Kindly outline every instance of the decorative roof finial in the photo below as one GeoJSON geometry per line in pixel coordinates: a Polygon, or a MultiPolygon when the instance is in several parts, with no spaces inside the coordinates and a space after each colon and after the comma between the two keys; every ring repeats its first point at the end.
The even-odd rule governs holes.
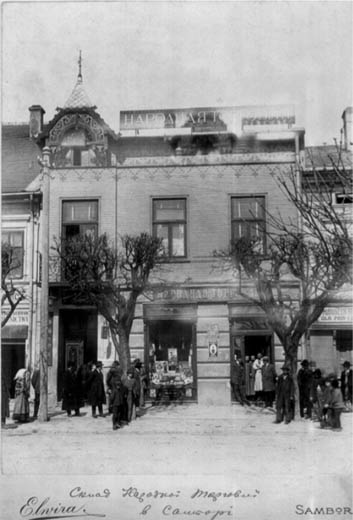
{"type": "Polygon", "coordinates": [[[80,49],[79,54],[78,63],[79,67],[78,80],[80,82],[82,82],[82,56],[81,51],[80,49]]]}

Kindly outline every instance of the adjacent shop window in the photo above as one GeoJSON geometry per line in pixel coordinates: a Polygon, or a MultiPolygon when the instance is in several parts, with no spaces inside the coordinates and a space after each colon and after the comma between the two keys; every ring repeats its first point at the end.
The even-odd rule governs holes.
{"type": "Polygon", "coordinates": [[[2,231],[2,242],[9,245],[9,252],[11,256],[11,271],[9,274],[9,278],[19,279],[23,278],[24,270],[24,231],[7,230],[9,231],[2,231]]]}
{"type": "Polygon", "coordinates": [[[343,352],[348,351],[352,351],[353,347],[353,341],[352,330],[347,330],[341,329],[343,330],[337,330],[336,333],[336,347],[338,351],[343,352]]]}
{"type": "Polygon", "coordinates": [[[166,256],[170,258],[186,258],[186,199],[153,199],[153,235],[162,238],[166,256]]]}
{"type": "Polygon", "coordinates": [[[63,201],[62,206],[62,234],[63,238],[70,238],[79,235],[92,234],[94,237],[98,235],[98,200],[71,200],[69,201],[63,201]]]}
{"type": "Polygon", "coordinates": [[[231,202],[232,235],[232,241],[236,240],[242,237],[256,238],[259,239],[259,243],[262,250],[265,251],[266,242],[265,241],[265,196],[240,196],[238,197],[232,197],[231,202]]]}

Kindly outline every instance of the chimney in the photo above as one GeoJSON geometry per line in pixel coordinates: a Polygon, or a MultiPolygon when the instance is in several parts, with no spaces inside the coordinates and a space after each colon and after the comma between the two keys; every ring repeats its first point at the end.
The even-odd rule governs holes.
{"type": "Polygon", "coordinates": [[[32,138],[37,138],[40,133],[42,132],[43,128],[43,117],[45,113],[45,110],[39,105],[32,105],[29,109],[30,113],[29,128],[29,137],[32,138]]]}
{"type": "Polygon", "coordinates": [[[353,139],[352,135],[353,115],[353,107],[347,107],[344,111],[342,115],[343,123],[343,128],[344,140],[343,145],[345,150],[353,151],[353,139]]]}

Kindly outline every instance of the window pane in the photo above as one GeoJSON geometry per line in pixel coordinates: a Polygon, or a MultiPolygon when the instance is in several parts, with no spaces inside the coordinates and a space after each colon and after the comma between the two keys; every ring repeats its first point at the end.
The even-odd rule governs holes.
{"type": "Polygon", "coordinates": [[[264,197],[242,197],[236,198],[235,196],[232,200],[232,218],[247,219],[245,220],[262,219],[263,217],[264,197]]]}
{"type": "Polygon", "coordinates": [[[83,222],[98,221],[98,205],[97,201],[67,201],[63,203],[63,223],[72,222],[83,222]]]}
{"type": "Polygon", "coordinates": [[[175,256],[185,256],[185,248],[184,231],[184,227],[183,223],[178,225],[173,225],[171,229],[172,229],[172,255],[175,256]]]}
{"type": "Polygon", "coordinates": [[[168,254],[169,248],[168,243],[169,245],[168,236],[168,226],[159,224],[160,225],[155,226],[156,234],[157,237],[162,238],[162,243],[166,253],[168,254]]]}
{"type": "Polygon", "coordinates": [[[154,219],[157,221],[166,221],[185,220],[185,199],[165,199],[163,200],[154,200],[154,219]]]}

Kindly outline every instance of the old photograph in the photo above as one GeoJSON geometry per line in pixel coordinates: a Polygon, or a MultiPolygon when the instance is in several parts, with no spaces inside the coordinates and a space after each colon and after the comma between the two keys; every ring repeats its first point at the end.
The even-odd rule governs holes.
{"type": "Polygon", "coordinates": [[[352,260],[353,58],[353,5],[351,1],[39,1],[2,1],[1,97],[1,432],[0,519],[22,520],[101,518],[108,520],[282,520],[352,519],[353,513],[352,474],[352,385],[353,265],[352,260]]]}

